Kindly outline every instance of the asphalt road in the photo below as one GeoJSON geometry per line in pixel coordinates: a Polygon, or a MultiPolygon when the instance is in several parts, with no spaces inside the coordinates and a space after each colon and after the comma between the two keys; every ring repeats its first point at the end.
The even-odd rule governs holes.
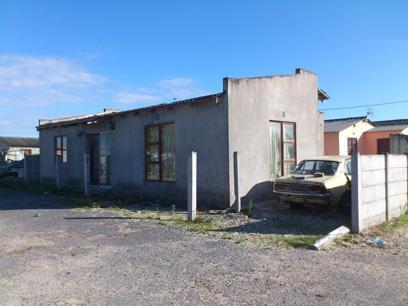
{"type": "Polygon", "coordinates": [[[66,200],[50,195],[38,196],[4,189],[0,189],[0,305],[27,304],[93,304],[97,305],[162,304],[221,304],[336,305],[354,304],[377,305],[407,305],[408,259],[406,250],[382,250],[371,248],[355,248],[321,252],[295,249],[269,248],[235,243],[189,232],[176,227],[144,221],[121,218],[101,210],[85,211],[64,208],[66,200]]]}

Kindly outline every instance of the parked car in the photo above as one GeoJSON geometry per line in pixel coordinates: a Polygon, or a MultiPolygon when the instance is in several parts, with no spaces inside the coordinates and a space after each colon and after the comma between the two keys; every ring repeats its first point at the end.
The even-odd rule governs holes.
{"type": "Polygon", "coordinates": [[[7,176],[19,177],[19,174],[22,173],[22,172],[24,168],[24,161],[22,160],[20,161],[12,161],[2,162],[0,165],[0,177],[7,176]]]}
{"type": "Polygon", "coordinates": [[[308,159],[301,161],[293,171],[291,175],[284,176],[276,179],[273,185],[274,191],[278,196],[281,201],[288,202],[292,208],[295,208],[307,204],[328,206],[333,204],[346,209],[351,200],[351,158],[348,156],[324,156],[322,157],[308,159]]]}

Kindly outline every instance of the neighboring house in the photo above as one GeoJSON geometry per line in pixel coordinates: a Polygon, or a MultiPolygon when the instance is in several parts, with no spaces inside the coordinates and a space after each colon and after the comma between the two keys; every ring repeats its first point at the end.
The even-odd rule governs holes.
{"type": "Polygon", "coordinates": [[[361,136],[367,131],[373,128],[372,122],[365,116],[361,117],[354,117],[325,120],[324,123],[324,155],[351,155],[357,151],[361,151],[362,146],[361,136]]]}
{"type": "Polygon", "coordinates": [[[398,134],[400,135],[391,135],[390,138],[390,153],[393,154],[408,154],[408,134],[404,135],[402,134],[398,134]]]}
{"type": "Polygon", "coordinates": [[[408,135],[408,119],[389,120],[381,121],[372,121],[365,117],[355,117],[335,119],[325,120],[324,125],[324,151],[325,155],[351,155],[356,152],[363,154],[381,154],[390,153],[390,139],[391,135],[408,135]]]}
{"type": "Polygon", "coordinates": [[[23,137],[4,137],[0,136],[0,162],[9,161],[18,161],[24,159],[24,155],[39,155],[39,138],[23,137]]]}
{"type": "Polygon", "coordinates": [[[187,173],[188,155],[190,151],[197,151],[197,198],[199,205],[224,208],[232,206],[235,201],[233,152],[238,151],[240,156],[240,197],[244,200],[260,198],[272,192],[271,181],[277,177],[289,173],[300,159],[323,154],[323,115],[318,110],[318,101],[328,99],[327,95],[317,87],[317,74],[298,68],[296,74],[248,78],[225,78],[223,82],[223,92],[181,101],[124,111],[108,111],[98,114],[60,119],[39,121],[40,145],[41,149],[40,164],[41,181],[55,183],[56,156],[60,162],[60,180],[62,184],[80,187],[84,185],[84,152],[90,155],[88,184],[96,186],[109,186],[115,194],[126,194],[158,199],[184,204],[187,197],[187,173]]]}
{"type": "Polygon", "coordinates": [[[368,131],[363,135],[363,145],[361,149],[361,154],[381,154],[390,153],[390,136],[402,134],[403,135],[408,135],[408,119],[400,119],[396,120],[373,121],[372,123],[374,127],[368,131]]]}

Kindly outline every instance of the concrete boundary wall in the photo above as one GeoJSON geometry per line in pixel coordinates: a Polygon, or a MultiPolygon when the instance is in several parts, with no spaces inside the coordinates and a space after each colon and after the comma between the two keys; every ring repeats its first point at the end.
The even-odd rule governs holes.
{"type": "Polygon", "coordinates": [[[408,155],[362,155],[358,154],[353,156],[352,163],[352,232],[359,233],[365,229],[396,217],[406,212],[408,200],[408,155]]]}

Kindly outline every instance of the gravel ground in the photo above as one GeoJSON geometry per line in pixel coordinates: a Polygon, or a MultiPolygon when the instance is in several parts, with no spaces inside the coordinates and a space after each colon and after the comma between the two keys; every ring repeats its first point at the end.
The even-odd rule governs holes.
{"type": "Polygon", "coordinates": [[[74,304],[116,305],[137,304],[263,304],[339,305],[354,304],[379,305],[408,305],[407,285],[408,255],[405,243],[380,250],[369,246],[361,247],[339,248],[329,251],[319,252],[299,249],[264,247],[248,244],[236,244],[230,241],[190,232],[180,228],[141,220],[128,219],[99,209],[84,211],[64,208],[67,200],[50,195],[39,196],[0,188],[0,304],[51,304],[55,305],[74,304]]]}

